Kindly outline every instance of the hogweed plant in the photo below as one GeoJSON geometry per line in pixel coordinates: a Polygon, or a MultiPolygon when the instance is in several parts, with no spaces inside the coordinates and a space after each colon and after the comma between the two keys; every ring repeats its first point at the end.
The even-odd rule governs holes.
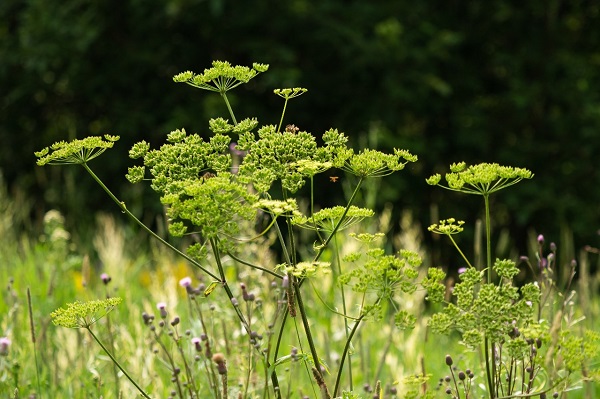
{"type": "MultiPolygon", "coordinates": [[[[202,73],[182,72],[173,81],[220,94],[229,115],[208,120],[209,135],[191,134],[180,128],[166,135],[166,143],[154,150],[146,140],[133,145],[128,155],[140,163],[129,168],[126,178],[132,183],[148,182],[165,208],[170,236],[186,238],[187,248],[180,250],[141,222],[95,174],[88,162],[115,145],[119,137],[108,135],[57,143],[37,153],[39,165],[74,164],[82,166],[129,218],[196,269],[199,283],[187,277],[179,282],[186,295],[189,315],[169,315],[169,304],[162,302],[141,315],[153,353],[170,372],[172,389],[169,398],[290,398],[294,397],[359,398],[358,376],[364,362],[357,363],[359,330],[368,323],[393,326],[397,332],[414,327],[418,320],[399,299],[426,288],[430,302],[442,302],[446,299],[445,272],[431,267],[422,282],[418,282],[421,256],[405,249],[389,255],[382,247],[383,235],[365,228],[365,220],[374,217],[374,211],[360,206],[358,199],[364,183],[400,171],[418,158],[407,150],[396,149],[390,154],[371,149],[356,151],[348,146],[348,138],[336,129],[326,130],[319,139],[294,124],[283,125],[289,101],[308,92],[303,88],[274,89],[274,94],[285,100],[278,125],[262,124],[255,118],[237,119],[226,93],[268,70],[268,65],[236,66],[217,60],[202,73]],[[347,202],[322,209],[315,200],[315,189],[325,182],[335,185],[341,172],[352,186],[347,202]],[[325,339],[318,323],[323,318],[340,320],[341,333],[327,331],[340,339],[325,339]],[[255,254],[256,248],[272,247],[279,258],[270,265],[255,254]],[[225,302],[216,299],[224,294],[225,302]]],[[[569,375],[545,373],[542,351],[551,346],[548,323],[536,316],[541,294],[540,282],[517,286],[513,280],[519,270],[511,260],[491,261],[489,195],[533,175],[528,170],[484,164],[468,167],[463,163],[453,165],[446,178],[448,190],[483,195],[486,215],[487,267],[473,267],[451,236],[461,232],[463,223],[450,218],[431,227],[430,231],[448,236],[468,265],[444,310],[431,316],[431,329],[437,332],[459,331],[467,349],[483,348],[488,398],[541,396],[565,386],[569,375]]],[[[452,397],[473,397],[478,386],[476,369],[455,370],[451,356],[445,359],[452,375],[441,383],[452,397]]],[[[409,377],[405,397],[433,397],[438,390],[426,389],[427,374],[409,377]]],[[[398,391],[395,380],[363,385],[368,397],[396,397],[398,391]]],[[[59,324],[91,330],[91,323],[69,319],[59,324]]],[[[427,182],[440,185],[441,176],[435,174],[427,182]]],[[[148,397],[139,384],[133,382],[143,396],[148,397]]],[[[567,355],[566,364],[575,364],[567,355]]]]}

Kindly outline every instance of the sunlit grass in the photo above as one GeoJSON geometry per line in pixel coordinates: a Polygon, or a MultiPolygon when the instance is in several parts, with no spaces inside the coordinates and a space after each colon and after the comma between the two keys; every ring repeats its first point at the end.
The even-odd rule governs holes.
{"type": "MultiPolygon", "coordinates": [[[[60,328],[52,325],[49,315],[53,310],[75,300],[89,300],[113,296],[123,297],[124,302],[92,328],[105,343],[113,339],[116,356],[122,360],[124,367],[152,397],[166,397],[175,389],[170,368],[142,318],[142,312],[152,313],[159,320],[157,303],[164,302],[168,310],[167,322],[177,315],[182,320],[178,327],[185,356],[192,364],[201,398],[214,396],[204,372],[212,365],[206,360],[194,362],[195,350],[191,340],[202,331],[196,312],[179,280],[191,276],[194,286],[210,284],[185,263],[162,250],[151,246],[143,253],[129,253],[125,231],[111,217],[101,216],[96,231],[94,260],[64,242],[54,243],[48,237],[19,239],[17,247],[7,248],[14,255],[3,259],[7,267],[0,268],[0,280],[3,287],[0,305],[0,335],[10,337],[11,343],[7,356],[0,357],[0,396],[5,397],[27,397],[36,393],[39,398],[69,397],[73,398],[106,397],[136,397],[135,388],[119,373],[116,382],[112,362],[83,331],[60,328]],[[31,292],[37,343],[41,392],[38,388],[25,294],[28,286],[31,292]],[[112,279],[107,285],[103,283],[100,273],[107,273],[112,279]]],[[[443,357],[452,352],[457,366],[464,370],[479,364],[478,354],[464,355],[456,337],[437,336],[427,331],[428,312],[424,305],[423,292],[403,299],[408,310],[416,314],[418,321],[414,330],[398,331],[387,321],[364,323],[354,340],[351,357],[354,389],[358,392],[372,390],[379,379],[386,388],[394,386],[401,398],[403,377],[424,373],[432,375],[427,384],[431,392],[448,372],[443,357]]],[[[256,353],[249,348],[247,339],[224,296],[215,291],[209,296],[197,295],[195,301],[202,310],[212,342],[213,351],[225,353],[228,361],[230,394],[244,393],[250,397],[261,397],[264,380],[256,353]]],[[[277,306],[279,287],[274,279],[226,260],[229,277],[236,282],[235,293],[244,312],[252,311],[251,320],[266,345],[274,312],[277,306]],[[242,299],[241,282],[256,296],[261,305],[245,303],[242,299]]],[[[308,294],[306,300],[317,339],[324,348],[323,362],[334,370],[344,343],[344,323],[325,310],[322,302],[339,303],[331,292],[332,280],[322,280],[318,287],[320,295],[308,294]]],[[[315,393],[307,390],[312,377],[302,362],[290,362],[281,368],[280,387],[293,397],[301,393],[315,398],[315,393]]],[[[282,339],[280,355],[289,354],[299,343],[292,328],[282,339]]],[[[597,320],[598,300],[592,296],[587,302],[589,310],[597,320]]],[[[355,308],[358,296],[347,294],[350,315],[355,308]]],[[[264,248],[256,247],[263,261],[274,258],[264,248]]],[[[475,383],[484,384],[483,370],[475,370],[475,383]]],[[[585,397],[585,389],[569,392],[569,398],[585,397]]],[[[168,339],[162,341],[175,357],[174,345],[168,339]]],[[[597,289],[598,276],[592,279],[591,289],[597,289]]],[[[350,383],[344,373],[344,387],[350,383]]],[[[445,396],[441,387],[439,397],[445,396]]]]}

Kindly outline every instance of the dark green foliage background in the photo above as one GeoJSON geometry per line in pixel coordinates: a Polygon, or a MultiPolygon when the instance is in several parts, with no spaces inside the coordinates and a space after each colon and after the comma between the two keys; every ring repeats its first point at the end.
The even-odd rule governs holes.
{"type": "Polygon", "coordinates": [[[79,219],[90,215],[84,209],[116,209],[78,168],[36,168],[33,152],[58,140],[108,133],[123,137],[114,150],[91,164],[115,192],[122,193],[130,208],[140,207],[148,192],[125,182],[129,146],[142,138],[158,146],[169,131],[182,127],[191,132],[207,131],[207,118],[227,113],[218,96],[173,83],[172,75],[185,70],[202,71],[215,58],[248,65],[255,61],[272,65],[270,71],[231,93],[238,118],[256,115],[261,123],[277,123],[282,101],[271,93],[275,87],[308,87],[310,93],[292,102],[285,120],[317,135],[334,126],[352,137],[357,146],[375,131],[379,149],[406,148],[421,158],[410,170],[386,179],[378,190],[377,205],[392,201],[397,208],[412,207],[425,226],[429,223],[430,204],[440,204],[440,217],[471,218],[480,212],[478,200],[428,187],[423,180],[434,172],[443,172],[452,161],[492,162],[530,168],[537,176],[500,195],[503,209],[496,224],[510,226],[521,241],[528,226],[558,239],[560,226],[572,226],[578,246],[599,244],[600,210],[600,4],[594,1],[529,0],[469,1],[323,1],[130,0],[3,0],[0,4],[0,167],[12,191],[26,192],[36,199],[37,215],[54,206],[79,219]]]}

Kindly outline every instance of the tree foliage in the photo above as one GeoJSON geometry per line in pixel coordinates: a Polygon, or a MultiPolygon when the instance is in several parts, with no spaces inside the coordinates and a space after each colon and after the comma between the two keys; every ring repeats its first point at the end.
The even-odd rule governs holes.
{"type": "MultiPolygon", "coordinates": [[[[172,76],[180,71],[200,69],[216,58],[246,65],[253,60],[274,66],[274,72],[252,82],[229,99],[233,103],[250,90],[261,99],[243,112],[258,116],[261,124],[275,123],[273,87],[303,87],[326,95],[302,97],[286,119],[318,137],[330,127],[343,131],[354,141],[376,136],[379,148],[410,148],[421,160],[411,168],[412,179],[399,179],[378,190],[378,201],[411,206],[424,215],[430,203],[457,199],[450,193],[432,193],[422,179],[461,159],[469,163],[494,162],[525,167],[536,174],[535,184],[525,185],[502,198],[510,212],[499,222],[553,232],[567,222],[585,244],[591,241],[600,224],[600,172],[596,155],[600,153],[600,5],[580,0],[566,2],[535,0],[524,2],[505,0],[488,3],[452,1],[442,2],[286,1],[239,2],[223,0],[159,0],[121,2],[70,0],[5,0],[0,3],[0,139],[0,166],[10,185],[43,195],[52,204],[68,203],[75,210],[79,201],[102,207],[84,191],[62,193],[47,191],[46,179],[75,178],[55,172],[34,172],[33,150],[59,140],[106,134],[121,135],[121,153],[142,138],[154,144],[173,129],[184,128],[201,134],[209,131],[202,121],[227,112],[219,101],[173,84],[172,76]],[[397,189],[411,184],[411,198],[397,198],[397,189]]],[[[116,156],[101,168],[105,176],[114,176],[113,183],[127,188],[125,156],[116,156]]]]}

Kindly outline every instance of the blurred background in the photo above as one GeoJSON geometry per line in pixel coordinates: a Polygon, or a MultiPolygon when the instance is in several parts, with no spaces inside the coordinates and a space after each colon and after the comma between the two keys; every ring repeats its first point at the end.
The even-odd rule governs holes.
{"type": "MultiPolygon", "coordinates": [[[[531,169],[536,176],[494,196],[494,234],[501,253],[524,254],[532,238],[543,232],[548,242],[557,241],[565,264],[587,245],[600,246],[600,2],[579,0],[415,1],[266,0],[258,1],[204,0],[1,0],[0,5],[0,168],[3,191],[20,206],[12,213],[15,229],[35,233],[47,209],[58,209],[66,215],[69,228],[83,241],[94,222],[94,211],[120,212],[81,167],[36,167],[33,152],[58,141],[108,133],[122,136],[114,149],[90,164],[102,179],[148,222],[161,210],[156,196],[140,185],[131,186],[123,176],[134,162],[126,156],[132,143],[143,139],[159,146],[169,131],[180,128],[208,136],[208,118],[229,115],[219,96],[172,82],[172,76],[186,70],[200,72],[216,59],[246,66],[256,62],[271,64],[269,71],[229,94],[238,118],[257,116],[261,124],[277,124],[283,102],[271,92],[276,88],[301,86],[310,92],[290,103],[285,120],[319,136],[333,126],[348,135],[356,148],[365,145],[385,151],[405,147],[420,158],[408,169],[378,182],[370,201],[376,209],[393,206],[393,221],[409,209],[413,224],[421,225],[425,242],[436,245],[426,231],[428,224],[452,216],[472,224],[482,213],[482,200],[427,186],[424,179],[435,173],[444,173],[451,162],[492,162],[531,169]]],[[[471,235],[464,236],[462,245],[471,246],[471,235]]],[[[440,253],[436,262],[450,262],[440,253]]]]}

